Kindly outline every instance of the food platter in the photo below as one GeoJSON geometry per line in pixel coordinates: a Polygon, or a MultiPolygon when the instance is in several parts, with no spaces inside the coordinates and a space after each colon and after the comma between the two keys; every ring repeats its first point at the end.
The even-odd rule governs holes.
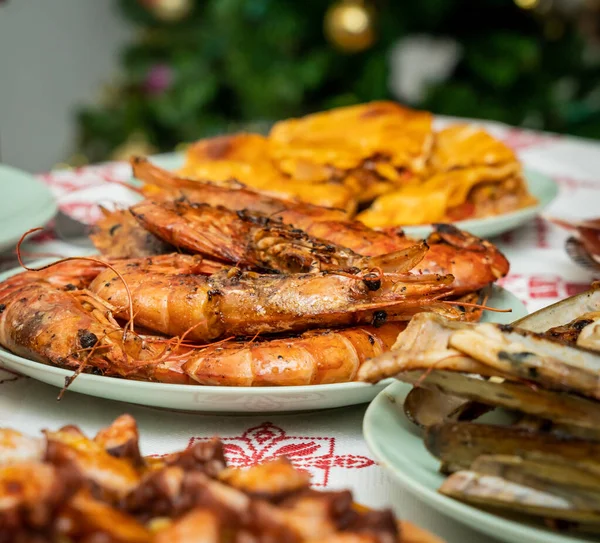
{"type": "Polygon", "coordinates": [[[3,193],[3,197],[0,203],[0,251],[14,247],[24,232],[32,228],[44,226],[57,213],[57,205],[51,192],[43,183],[25,172],[5,165],[0,164],[0,183],[3,193]]]}
{"type": "MultiPolygon", "coordinates": [[[[383,382],[377,385],[356,382],[303,386],[269,387],[240,387],[183,385],[136,381],[81,373],[69,387],[67,394],[78,393],[141,405],[185,411],[246,413],[251,412],[288,412],[326,409],[368,403],[392,381],[383,382]]],[[[0,348],[0,359],[7,368],[59,388],[63,388],[66,379],[72,375],[72,371],[43,364],[17,356],[0,348]]],[[[487,305],[501,309],[513,309],[510,313],[485,312],[482,320],[505,323],[528,314],[523,304],[511,293],[495,286],[487,305]]],[[[1,282],[23,269],[14,269],[0,275],[1,282]]]]}
{"type": "MultiPolygon", "coordinates": [[[[369,448],[380,464],[398,483],[432,507],[474,529],[508,543],[567,543],[598,542],[600,538],[584,535],[566,535],[557,533],[539,523],[529,523],[521,518],[502,516],[484,511],[440,494],[438,490],[445,478],[439,471],[439,461],[430,454],[423,443],[422,431],[412,424],[405,415],[402,408],[403,403],[412,386],[406,383],[394,382],[377,396],[367,409],[363,425],[363,434],[369,448]]],[[[503,422],[501,413],[486,414],[486,421],[494,423],[503,422]]]]}
{"type": "Polygon", "coordinates": [[[368,447],[394,479],[431,506],[473,528],[510,543],[539,541],[565,543],[600,541],[595,501],[597,454],[600,395],[589,383],[595,383],[600,369],[600,349],[598,344],[600,284],[592,283],[591,288],[506,325],[449,323],[432,314],[417,314],[399,337],[396,349],[364,362],[358,378],[375,384],[380,379],[394,377],[397,381],[380,393],[367,409],[362,430],[368,447]]]}

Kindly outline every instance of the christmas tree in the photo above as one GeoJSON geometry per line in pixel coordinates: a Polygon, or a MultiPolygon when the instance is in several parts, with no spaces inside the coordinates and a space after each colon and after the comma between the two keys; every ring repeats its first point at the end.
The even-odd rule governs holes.
{"type": "Polygon", "coordinates": [[[575,14],[560,13],[560,0],[548,6],[544,0],[425,0],[414,2],[376,0],[119,0],[119,10],[140,29],[136,40],[123,51],[121,81],[106,88],[102,102],[78,112],[79,150],[90,161],[119,158],[132,152],[172,151],[179,144],[210,135],[241,130],[265,132],[274,120],[338,106],[378,99],[394,99],[441,114],[496,120],[517,125],[596,138],[600,138],[600,66],[593,56],[593,30],[588,23],[599,19],[579,6],[575,14]],[[436,65],[427,49],[422,51],[422,65],[438,73],[420,92],[398,92],[417,80],[402,69],[402,58],[416,49],[402,48],[403,39],[417,34],[457,52],[453,61],[436,65]],[[588,22],[587,35],[579,21],[588,22]]]}

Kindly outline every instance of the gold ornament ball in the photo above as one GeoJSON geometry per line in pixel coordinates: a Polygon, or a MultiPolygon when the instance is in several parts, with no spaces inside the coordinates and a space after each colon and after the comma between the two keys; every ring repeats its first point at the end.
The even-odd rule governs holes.
{"type": "Polygon", "coordinates": [[[164,21],[171,22],[179,21],[186,17],[192,10],[194,0],[152,0],[150,8],[153,14],[158,18],[164,21]]]}
{"type": "Polygon", "coordinates": [[[375,41],[375,18],[373,10],[362,1],[358,0],[343,0],[330,7],[325,15],[324,30],[327,37],[336,47],[347,52],[357,52],[367,50],[375,41]]]}

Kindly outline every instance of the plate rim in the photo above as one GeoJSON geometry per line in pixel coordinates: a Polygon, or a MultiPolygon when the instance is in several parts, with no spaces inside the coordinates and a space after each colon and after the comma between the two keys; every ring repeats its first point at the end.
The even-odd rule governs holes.
{"type": "MultiPolygon", "coordinates": [[[[475,219],[470,219],[448,223],[462,230],[469,231],[473,228],[481,228],[485,226],[493,225],[504,221],[517,223],[511,229],[519,226],[545,209],[558,197],[560,189],[558,182],[552,177],[547,174],[530,167],[523,166],[523,175],[527,183],[528,189],[532,194],[531,185],[532,185],[531,178],[536,178],[535,183],[540,186],[539,193],[543,190],[549,190],[549,195],[544,198],[538,198],[538,203],[528,207],[493,216],[475,219]]],[[[424,229],[433,229],[432,224],[424,224],[420,225],[398,225],[408,236],[417,235],[424,229]]],[[[502,229],[502,233],[508,230],[502,229]]]]}
{"type": "MultiPolygon", "coordinates": [[[[12,176],[16,176],[21,180],[26,178],[31,185],[35,185],[35,192],[38,199],[35,205],[34,210],[31,214],[27,213],[20,216],[18,228],[13,226],[15,223],[13,215],[0,219],[0,246],[7,248],[18,242],[24,232],[32,228],[39,227],[44,227],[58,213],[58,203],[56,198],[50,188],[36,176],[18,168],[4,164],[0,164],[0,179],[3,175],[12,176]]],[[[24,190],[30,193],[31,186],[27,186],[24,190]]]]}
{"type": "Polygon", "coordinates": [[[378,410],[382,408],[381,403],[390,402],[389,397],[398,397],[396,390],[401,389],[405,390],[410,384],[394,380],[371,401],[366,409],[362,424],[362,434],[368,449],[374,456],[379,466],[387,472],[390,477],[428,505],[474,531],[487,534],[506,542],[521,541],[526,542],[542,541],[546,543],[589,543],[599,541],[581,538],[575,538],[570,535],[562,535],[546,530],[508,519],[504,519],[498,515],[484,511],[476,507],[444,495],[411,477],[410,470],[405,471],[394,465],[380,447],[375,429],[378,410]],[[510,539],[504,537],[505,532],[509,535],[510,539]],[[528,540],[523,539],[524,534],[528,540]]]}

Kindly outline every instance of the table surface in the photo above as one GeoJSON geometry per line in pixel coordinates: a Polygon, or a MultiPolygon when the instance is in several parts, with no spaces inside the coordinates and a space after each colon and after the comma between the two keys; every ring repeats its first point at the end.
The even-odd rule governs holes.
{"type": "MultiPolygon", "coordinates": [[[[0,369],[0,423],[36,435],[44,428],[55,429],[66,424],[76,424],[91,435],[121,414],[129,413],[135,417],[140,427],[143,454],[160,454],[183,448],[195,439],[219,435],[227,445],[229,463],[236,466],[244,466],[285,453],[297,466],[309,470],[317,487],[331,489],[350,488],[359,502],[374,507],[392,507],[398,515],[434,532],[450,543],[486,541],[490,539],[438,513],[412,496],[392,481],[384,470],[378,466],[362,439],[362,422],[366,405],[318,412],[281,415],[209,415],[180,413],[111,401],[68,392],[59,403],[56,388],[0,369]]],[[[525,131],[493,123],[483,123],[487,129],[515,149],[526,166],[551,176],[560,186],[560,195],[544,215],[565,218],[590,218],[600,215],[600,143],[568,137],[525,131]]],[[[597,276],[573,264],[564,251],[565,232],[540,217],[527,225],[493,240],[505,253],[511,263],[511,271],[501,284],[524,302],[530,312],[586,289],[597,276]]],[[[108,199],[117,186],[110,181],[130,179],[130,167],[123,163],[111,163],[39,175],[49,185],[59,200],[68,195],[68,202],[61,204],[61,210],[83,220],[92,220],[99,212],[89,195],[78,199],[77,191],[90,187],[99,187],[97,193],[108,199]]],[[[26,245],[26,250],[42,254],[77,255],[81,249],[58,239],[51,224],[26,245]]],[[[0,266],[4,268],[14,266],[13,256],[1,255],[0,266]]],[[[440,119],[439,124],[445,124],[453,119],[440,119]]]]}

